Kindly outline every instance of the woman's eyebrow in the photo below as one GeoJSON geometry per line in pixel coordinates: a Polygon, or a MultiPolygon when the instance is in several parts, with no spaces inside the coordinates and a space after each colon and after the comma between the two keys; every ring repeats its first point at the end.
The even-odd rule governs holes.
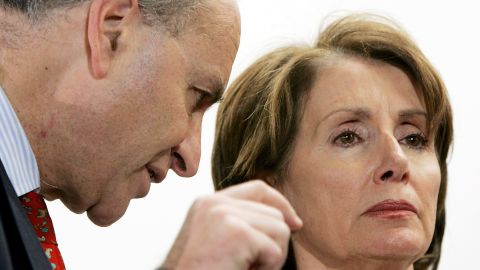
{"type": "MultiPolygon", "coordinates": [[[[360,119],[367,119],[371,118],[372,113],[370,112],[372,111],[367,108],[361,107],[351,108],[347,108],[340,108],[332,111],[325,116],[319,121],[322,122],[330,117],[338,113],[348,113],[360,119]]],[[[400,119],[406,119],[414,117],[422,117],[427,118],[427,114],[425,110],[419,109],[408,109],[400,111],[398,115],[400,119]]]]}
{"type": "Polygon", "coordinates": [[[316,125],[314,132],[313,133],[315,137],[322,122],[323,122],[332,116],[339,113],[348,113],[355,117],[359,119],[370,119],[371,117],[371,112],[368,108],[362,107],[357,107],[351,108],[345,107],[347,108],[341,108],[334,110],[330,112],[321,119],[316,125]]]}
{"type": "Polygon", "coordinates": [[[322,118],[319,122],[320,123],[332,116],[339,113],[348,113],[361,119],[367,119],[371,118],[371,111],[367,108],[361,107],[347,108],[340,108],[332,111],[322,118]]]}
{"type": "Polygon", "coordinates": [[[407,109],[409,110],[404,110],[400,111],[399,116],[400,119],[407,119],[420,116],[425,118],[426,119],[427,119],[427,115],[426,111],[419,109],[407,109]]]}

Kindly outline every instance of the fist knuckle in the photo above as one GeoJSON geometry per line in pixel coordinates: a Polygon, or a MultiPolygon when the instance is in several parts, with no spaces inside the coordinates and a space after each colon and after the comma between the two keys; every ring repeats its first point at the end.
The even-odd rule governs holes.
{"type": "Polygon", "coordinates": [[[251,236],[247,229],[245,225],[237,219],[232,217],[228,215],[223,218],[222,223],[223,226],[226,230],[230,236],[231,239],[249,240],[251,236]]]}
{"type": "Polygon", "coordinates": [[[282,250],[279,246],[275,245],[273,249],[272,247],[271,254],[272,261],[277,262],[283,259],[284,255],[284,252],[282,250]]]}
{"type": "Polygon", "coordinates": [[[286,240],[288,240],[290,238],[291,232],[289,227],[285,222],[281,222],[279,225],[279,234],[286,240]]]}
{"type": "Polygon", "coordinates": [[[260,180],[254,180],[250,182],[251,184],[252,189],[256,190],[256,191],[264,193],[269,192],[270,188],[271,189],[264,181],[260,180]]]}
{"type": "Polygon", "coordinates": [[[211,195],[202,197],[196,199],[193,204],[193,208],[198,211],[204,211],[210,209],[219,203],[219,199],[218,196],[214,195],[211,195]]]}
{"type": "Polygon", "coordinates": [[[278,219],[283,221],[284,220],[284,216],[282,212],[282,211],[277,208],[273,207],[271,207],[271,211],[273,216],[278,219]]]}
{"type": "Polygon", "coordinates": [[[277,265],[284,260],[284,259],[286,255],[280,246],[276,245],[277,244],[273,244],[269,246],[267,251],[266,251],[268,255],[268,264],[271,265],[277,265]]]}
{"type": "Polygon", "coordinates": [[[216,221],[216,222],[221,221],[225,222],[225,220],[228,220],[229,212],[228,208],[224,205],[219,204],[209,209],[209,212],[212,219],[216,221]]]}

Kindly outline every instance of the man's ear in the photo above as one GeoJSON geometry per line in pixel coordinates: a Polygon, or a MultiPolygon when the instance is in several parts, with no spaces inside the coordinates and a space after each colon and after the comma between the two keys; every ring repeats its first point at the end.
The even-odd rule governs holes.
{"type": "Polygon", "coordinates": [[[115,56],[115,53],[118,47],[118,39],[127,26],[132,22],[131,18],[138,18],[140,15],[138,4],[138,0],[92,0],[89,10],[87,22],[87,43],[89,51],[89,60],[90,68],[94,77],[98,79],[105,77],[110,67],[111,62],[115,56]]]}

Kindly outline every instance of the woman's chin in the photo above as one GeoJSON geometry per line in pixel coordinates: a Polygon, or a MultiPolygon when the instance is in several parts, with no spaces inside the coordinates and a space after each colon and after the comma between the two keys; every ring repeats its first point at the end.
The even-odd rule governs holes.
{"type": "Polygon", "coordinates": [[[421,257],[426,252],[428,245],[424,236],[420,232],[404,228],[397,228],[395,230],[370,236],[368,241],[365,241],[360,250],[366,256],[377,259],[400,260],[410,260],[414,261],[421,257]]]}

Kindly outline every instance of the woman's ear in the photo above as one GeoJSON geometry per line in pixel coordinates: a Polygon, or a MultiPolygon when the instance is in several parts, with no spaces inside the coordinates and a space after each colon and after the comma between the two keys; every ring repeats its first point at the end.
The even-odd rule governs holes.
{"type": "MultiPolygon", "coordinates": [[[[93,0],[90,5],[88,14],[86,39],[89,52],[88,57],[91,72],[96,79],[100,79],[106,76],[110,68],[111,62],[116,55],[118,46],[119,38],[129,27],[133,27],[131,18],[141,18],[137,0],[93,0]]],[[[123,39],[125,43],[130,39],[123,39]]]]}
{"type": "Polygon", "coordinates": [[[273,173],[265,171],[261,171],[254,174],[254,179],[258,179],[262,180],[272,187],[276,187],[278,183],[277,180],[277,176],[273,173]]]}

